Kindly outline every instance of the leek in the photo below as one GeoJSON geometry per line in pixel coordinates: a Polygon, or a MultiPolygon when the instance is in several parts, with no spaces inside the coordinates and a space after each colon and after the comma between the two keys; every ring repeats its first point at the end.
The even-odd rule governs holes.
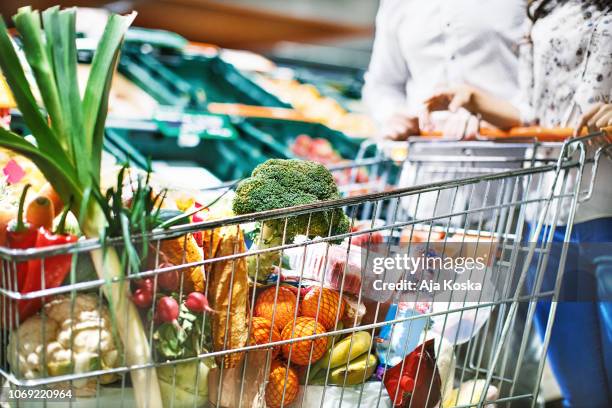
{"type": "MultiPolygon", "coordinates": [[[[3,20],[0,17],[0,66],[25,121],[36,141],[36,145],[7,130],[0,128],[0,145],[27,157],[35,163],[78,219],[82,231],[89,238],[104,238],[108,223],[99,201],[89,197],[105,195],[99,189],[102,146],[111,80],[117,64],[124,35],[135,18],[135,13],[126,16],[112,15],[109,19],[95,54],[84,95],[81,100],[76,74],[77,70],[75,22],[76,16],[75,9],[61,10],[55,6],[41,13],[28,7],[20,8],[13,19],[22,41],[24,53],[41,95],[44,114],[38,106],[3,20]]],[[[147,336],[137,310],[129,298],[129,285],[110,282],[123,276],[123,265],[115,249],[104,247],[91,253],[98,277],[109,282],[104,288],[125,353],[125,361],[128,366],[146,366],[153,362],[147,336]]],[[[159,407],[162,401],[155,368],[148,367],[130,370],[137,406],[159,407]]]]}

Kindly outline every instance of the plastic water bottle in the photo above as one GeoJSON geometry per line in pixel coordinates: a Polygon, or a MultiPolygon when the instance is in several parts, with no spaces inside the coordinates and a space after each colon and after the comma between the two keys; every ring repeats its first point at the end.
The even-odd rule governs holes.
{"type": "MultiPolygon", "coordinates": [[[[398,323],[382,327],[379,335],[376,339],[376,350],[382,367],[391,367],[402,362],[405,356],[414,350],[418,345],[423,331],[429,319],[426,316],[421,318],[415,318],[398,323]]],[[[396,304],[392,304],[388,310],[385,321],[390,321],[400,319],[409,318],[421,315],[419,311],[415,310],[410,306],[414,303],[403,302],[396,304]]]]}

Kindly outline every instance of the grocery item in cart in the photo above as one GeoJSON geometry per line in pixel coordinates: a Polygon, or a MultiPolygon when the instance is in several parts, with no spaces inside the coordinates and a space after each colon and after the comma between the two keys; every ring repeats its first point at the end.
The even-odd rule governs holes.
{"type": "Polygon", "coordinates": [[[235,368],[226,368],[216,367],[211,369],[208,378],[209,402],[211,407],[228,408],[238,407],[249,408],[261,408],[265,407],[265,391],[268,369],[271,363],[268,351],[264,350],[252,350],[245,353],[241,363],[235,368]]]}
{"type": "Polygon", "coordinates": [[[359,298],[353,295],[344,294],[344,299],[345,305],[345,311],[344,315],[342,319],[343,328],[357,327],[361,325],[363,318],[366,314],[367,310],[365,304],[359,300],[359,298]]]}
{"type": "MultiPolygon", "coordinates": [[[[120,364],[119,353],[114,341],[109,311],[97,295],[79,294],[73,299],[67,295],[57,296],[45,304],[41,315],[32,316],[11,333],[7,350],[7,357],[12,370],[22,379],[29,380],[41,378],[45,376],[55,376],[86,373],[90,371],[114,368],[120,364]]],[[[98,384],[109,384],[120,378],[115,374],[105,374],[100,376],[81,379],[71,382],[76,396],[95,396],[98,384]]],[[[70,384],[60,382],[50,385],[55,388],[66,389],[70,384]]]]}
{"type": "Polygon", "coordinates": [[[326,243],[309,244],[306,248],[301,247],[290,249],[286,251],[292,271],[282,271],[286,277],[292,277],[321,282],[324,286],[346,294],[359,295],[361,291],[362,299],[368,299],[386,302],[392,294],[388,291],[374,291],[371,282],[375,278],[374,274],[362,273],[362,248],[356,245],[330,245],[326,243]]]}
{"type": "Polygon", "coordinates": [[[313,286],[303,298],[301,302],[301,315],[314,318],[328,331],[334,329],[338,324],[344,314],[345,306],[344,300],[337,291],[326,288],[322,288],[318,286],[313,286]]]}
{"type": "MultiPolygon", "coordinates": [[[[202,252],[198,246],[193,234],[188,234],[174,239],[162,240],[160,243],[160,256],[164,259],[166,266],[171,265],[178,265],[201,262],[203,261],[202,252]]],[[[194,291],[203,292],[205,287],[205,280],[204,267],[197,266],[181,269],[182,279],[179,281],[182,282],[184,291],[188,293],[194,291]]]]}
{"type": "Polygon", "coordinates": [[[436,366],[435,351],[435,343],[433,339],[429,339],[404,358],[404,360],[395,366],[386,370],[384,382],[388,393],[392,400],[395,407],[403,407],[412,406],[422,408],[433,408],[440,402],[441,396],[441,380],[436,366]]]}
{"type": "MultiPolygon", "coordinates": [[[[479,403],[486,386],[486,380],[471,380],[463,383],[457,388],[453,389],[449,396],[445,398],[441,408],[451,408],[479,403]]],[[[494,401],[498,399],[499,395],[497,387],[490,385],[486,390],[485,401],[494,401]]],[[[488,404],[482,405],[487,408],[495,408],[497,405],[493,403],[488,404]]]]}
{"type": "MultiPolygon", "coordinates": [[[[340,198],[339,191],[329,170],[322,165],[309,161],[271,159],[254,169],[250,178],[245,179],[238,185],[233,203],[233,211],[237,214],[247,214],[263,211],[316,203],[340,198]]],[[[332,210],[321,211],[288,218],[277,218],[263,223],[251,249],[268,249],[292,242],[297,235],[304,234],[311,238],[318,236],[325,237],[329,234],[335,235],[347,232],[349,228],[349,220],[340,207],[332,210]]],[[[249,275],[260,281],[265,281],[272,271],[274,266],[280,265],[280,251],[272,251],[248,258],[249,275]]]]}
{"type": "Polygon", "coordinates": [[[302,387],[301,394],[297,396],[297,401],[301,401],[301,406],[305,408],[326,408],[349,407],[368,407],[391,408],[392,404],[386,389],[379,381],[371,381],[356,386],[336,387],[312,385],[310,383],[307,388],[302,387]]]}
{"type": "Polygon", "coordinates": [[[298,306],[297,296],[287,287],[283,286],[271,286],[259,293],[255,305],[253,315],[259,317],[265,318],[271,322],[279,332],[283,330],[287,324],[291,323],[296,315],[296,309],[298,306]]]}
{"type": "Polygon", "coordinates": [[[374,353],[365,353],[351,361],[336,368],[331,371],[328,376],[328,384],[337,386],[354,385],[361,384],[368,380],[374,373],[378,363],[378,359],[374,353]]]}
{"type": "Polygon", "coordinates": [[[491,306],[479,306],[479,302],[432,302],[432,313],[437,314],[432,317],[433,323],[431,329],[432,332],[437,334],[449,341],[458,344],[464,344],[476,336],[490,317],[493,307],[491,306]]]}
{"type": "MultiPolygon", "coordinates": [[[[245,346],[248,336],[247,318],[248,314],[248,299],[249,286],[246,261],[243,257],[238,259],[222,260],[213,262],[210,268],[208,287],[207,291],[210,305],[216,312],[212,317],[213,347],[215,351],[239,348],[245,346]]],[[[226,226],[214,231],[212,235],[218,234],[219,244],[213,257],[217,258],[246,252],[243,234],[239,226],[226,226]]],[[[218,359],[227,368],[232,368],[237,366],[241,360],[243,353],[230,353],[218,359]]]]}
{"type": "Polygon", "coordinates": [[[316,364],[312,366],[309,375],[309,383],[316,384],[325,384],[341,386],[346,386],[360,384],[368,381],[372,376],[376,369],[378,362],[376,355],[372,349],[372,337],[370,333],[362,330],[347,336],[336,342],[316,364]]]}
{"type": "MultiPolygon", "coordinates": [[[[281,340],[281,335],[278,329],[273,325],[271,321],[263,317],[258,317],[256,316],[251,319],[251,344],[266,344],[272,342],[277,342],[281,340]]],[[[276,357],[280,351],[280,347],[273,347],[272,357],[276,357]]]]}
{"type": "MultiPolygon", "coordinates": [[[[309,379],[315,383],[319,380],[324,383],[327,376],[328,377],[327,369],[333,369],[345,365],[366,353],[372,348],[372,335],[367,331],[362,330],[353,333],[335,342],[320,360],[316,364],[312,366],[309,375],[309,379]]],[[[370,377],[365,377],[364,380],[366,380],[370,377]]]]}
{"type": "MultiPolygon", "coordinates": [[[[16,218],[7,224],[4,232],[8,248],[15,249],[26,249],[42,248],[57,245],[73,243],[77,241],[77,237],[64,232],[66,215],[63,216],[56,233],[50,231],[53,220],[53,214],[52,203],[44,197],[33,199],[25,212],[25,203],[27,192],[30,186],[28,183],[23,189],[19,203],[16,218]],[[38,201],[44,201],[45,205],[39,205],[38,201]]],[[[7,274],[0,285],[4,289],[14,290],[23,294],[38,291],[44,288],[55,288],[61,285],[70,270],[73,255],[67,254],[48,256],[45,260],[37,259],[15,263],[15,272],[16,282],[11,280],[7,274]]],[[[1,326],[8,327],[15,325],[38,312],[42,305],[42,298],[35,298],[31,299],[12,300],[0,305],[0,309],[5,317],[0,323],[1,326]]]]}
{"type": "Polygon", "coordinates": [[[387,325],[382,327],[379,334],[376,338],[376,349],[381,361],[381,365],[391,367],[400,363],[408,353],[412,352],[419,343],[423,330],[430,319],[425,317],[417,318],[422,313],[412,308],[408,302],[399,302],[401,303],[391,305],[387,312],[386,321],[395,320],[408,319],[392,325],[387,325]]]}
{"type": "Polygon", "coordinates": [[[413,225],[402,229],[400,240],[401,243],[421,243],[428,242],[432,243],[437,242],[442,242],[446,236],[446,232],[433,230],[427,226],[413,225]]]}
{"type": "MultiPolygon", "coordinates": [[[[294,364],[306,366],[319,360],[326,352],[328,345],[328,337],[319,337],[311,340],[301,340],[290,343],[286,343],[281,346],[283,356],[289,361],[294,364]]],[[[304,337],[323,334],[326,333],[325,328],[313,318],[307,317],[297,317],[294,322],[290,322],[286,325],[281,334],[282,340],[292,340],[304,337]]]]}
{"type": "Polygon", "coordinates": [[[294,368],[290,367],[286,364],[279,361],[273,361],[270,368],[270,374],[268,379],[268,383],[266,387],[266,396],[265,398],[268,408],[279,408],[285,406],[290,406],[295,400],[299,390],[299,383],[298,376],[294,368]]]}
{"type": "Polygon", "coordinates": [[[203,406],[208,400],[209,395],[208,390],[208,379],[211,368],[215,365],[211,358],[179,363],[175,365],[165,365],[157,368],[157,373],[164,407],[187,408],[195,406],[203,406]]]}

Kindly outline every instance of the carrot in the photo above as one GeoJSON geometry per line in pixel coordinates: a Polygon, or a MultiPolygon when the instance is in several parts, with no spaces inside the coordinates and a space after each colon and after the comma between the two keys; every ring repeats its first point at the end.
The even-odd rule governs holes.
{"type": "Polygon", "coordinates": [[[54,211],[54,216],[57,217],[62,211],[64,204],[59,196],[51,184],[47,182],[42,188],[39,192],[39,195],[48,198],[52,202],[54,211]]]}
{"type": "Polygon", "coordinates": [[[50,199],[44,196],[38,196],[28,204],[26,212],[26,221],[32,226],[36,228],[43,227],[51,231],[53,224],[53,219],[55,218],[54,205],[50,199]]]}

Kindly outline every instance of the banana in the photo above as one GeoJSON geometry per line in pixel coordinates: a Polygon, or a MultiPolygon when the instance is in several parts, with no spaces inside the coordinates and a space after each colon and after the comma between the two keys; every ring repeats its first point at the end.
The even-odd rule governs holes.
{"type": "Polygon", "coordinates": [[[372,353],[368,354],[367,353],[360,356],[346,365],[338,367],[331,371],[329,377],[328,384],[335,385],[355,385],[360,384],[369,379],[376,369],[378,361],[376,356],[372,353]]]}
{"type": "MultiPolygon", "coordinates": [[[[338,344],[340,341],[343,335],[344,334],[338,334],[329,338],[329,345],[330,347],[332,343],[331,339],[333,338],[334,340],[334,344],[338,344]]],[[[344,325],[342,321],[338,321],[337,327],[333,330],[337,330],[338,331],[344,329],[344,325]]]]}
{"type": "Polygon", "coordinates": [[[360,331],[354,333],[351,335],[336,343],[332,349],[327,354],[323,356],[319,362],[322,368],[327,369],[329,363],[330,369],[341,366],[346,366],[347,362],[352,360],[365,353],[371,348],[372,342],[372,338],[369,332],[365,331],[360,331]]]}

